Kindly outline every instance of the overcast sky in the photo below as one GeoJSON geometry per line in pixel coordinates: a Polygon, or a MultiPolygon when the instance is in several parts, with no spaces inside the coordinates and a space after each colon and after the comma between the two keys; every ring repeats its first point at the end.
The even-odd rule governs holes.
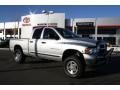
{"type": "Polygon", "coordinates": [[[82,5],[77,6],[73,5],[74,6],[66,6],[68,5],[62,6],[58,5],[56,6],[52,6],[48,5],[50,6],[46,5],[48,6],[43,5],[35,6],[36,5],[30,6],[20,6],[22,5],[16,6],[2,6],[1,4],[0,9],[0,22],[9,21],[21,20],[20,19],[22,15],[24,15],[29,14],[30,10],[31,12],[40,13],[41,13],[42,10],[46,10],[51,11],[51,10],[55,12],[61,13],[65,13],[66,17],[66,18],[70,18],[89,17],[87,18],[92,17],[120,17],[120,6],[80,6],[82,5]]]}

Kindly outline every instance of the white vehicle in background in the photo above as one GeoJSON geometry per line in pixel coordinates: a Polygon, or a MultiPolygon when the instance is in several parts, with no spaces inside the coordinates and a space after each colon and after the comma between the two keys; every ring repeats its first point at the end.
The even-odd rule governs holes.
{"type": "Polygon", "coordinates": [[[106,63],[109,57],[113,50],[114,49],[109,49],[111,50],[107,51],[107,44],[101,41],[92,40],[88,39],[84,39],[79,37],[70,31],[62,28],[45,27],[41,28],[35,28],[34,31],[33,36],[31,36],[31,39],[16,39],[10,40],[10,49],[14,54],[14,58],[15,62],[19,63],[23,63],[25,59],[27,56],[31,56],[36,58],[52,60],[58,61],[62,61],[64,64],[64,70],[67,75],[71,77],[81,77],[88,66],[90,68],[92,67],[101,65],[106,63]]]}
{"type": "Polygon", "coordinates": [[[116,45],[111,45],[110,43],[107,47],[107,50],[110,50],[112,47],[114,49],[112,55],[113,56],[120,56],[120,46],[116,45]]]}

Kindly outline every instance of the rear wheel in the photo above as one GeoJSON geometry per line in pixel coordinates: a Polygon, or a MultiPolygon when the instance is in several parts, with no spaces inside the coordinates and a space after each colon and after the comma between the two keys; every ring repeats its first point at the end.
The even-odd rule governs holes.
{"type": "Polygon", "coordinates": [[[23,63],[25,59],[25,54],[24,56],[23,52],[21,48],[16,48],[14,54],[14,58],[15,62],[19,63],[23,63]]]}
{"type": "Polygon", "coordinates": [[[85,69],[84,68],[85,66],[84,65],[78,56],[74,55],[72,56],[71,56],[65,59],[64,62],[64,70],[67,75],[71,77],[75,77],[73,78],[78,77],[79,77],[83,76],[85,69]]]}

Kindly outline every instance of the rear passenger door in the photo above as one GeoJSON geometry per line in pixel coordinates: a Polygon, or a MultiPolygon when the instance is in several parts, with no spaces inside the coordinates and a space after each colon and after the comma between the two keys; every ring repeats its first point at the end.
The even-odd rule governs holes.
{"type": "Polygon", "coordinates": [[[29,40],[29,52],[31,56],[35,56],[36,57],[38,52],[37,48],[38,50],[37,45],[39,39],[40,39],[43,29],[44,28],[38,28],[37,30],[36,28],[33,34],[32,39],[29,40]]]}

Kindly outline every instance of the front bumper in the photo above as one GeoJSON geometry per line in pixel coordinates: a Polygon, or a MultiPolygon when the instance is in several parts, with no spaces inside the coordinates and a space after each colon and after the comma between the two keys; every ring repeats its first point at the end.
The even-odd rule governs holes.
{"type": "Polygon", "coordinates": [[[87,54],[83,54],[85,61],[87,66],[97,66],[102,65],[108,62],[109,62],[109,60],[114,49],[115,48],[111,48],[110,50],[105,53],[107,54],[101,55],[96,55],[98,54],[91,55],[87,54]]]}

